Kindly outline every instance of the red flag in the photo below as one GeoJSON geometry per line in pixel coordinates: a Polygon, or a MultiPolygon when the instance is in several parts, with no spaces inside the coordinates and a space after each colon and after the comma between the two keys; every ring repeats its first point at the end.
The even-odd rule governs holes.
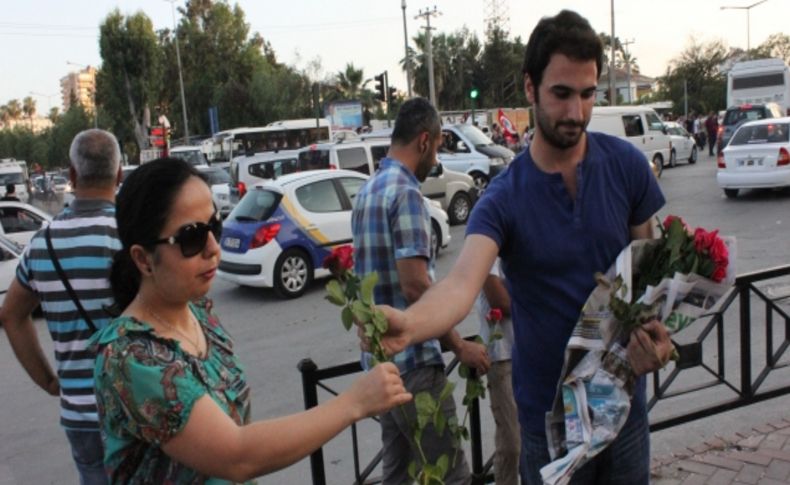
{"type": "Polygon", "coordinates": [[[501,107],[498,112],[498,119],[499,123],[503,130],[503,134],[507,136],[516,137],[518,136],[517,130],[511,121],[507,117],[504,113],[501,107]]]}

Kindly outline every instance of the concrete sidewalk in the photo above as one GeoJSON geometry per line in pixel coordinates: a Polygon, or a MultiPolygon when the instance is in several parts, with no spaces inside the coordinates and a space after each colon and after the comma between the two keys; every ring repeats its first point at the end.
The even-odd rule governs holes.
{"type": "Polygon", "coordinates": [[[656,485],[690,484],[749,484],[770,485],[790,483],[790,415],[784,418],[749,429],[715,437],[697,445],[681,450],[673,451],[670,455],[653,457],[651,465],[652,483],[656,485]]]}

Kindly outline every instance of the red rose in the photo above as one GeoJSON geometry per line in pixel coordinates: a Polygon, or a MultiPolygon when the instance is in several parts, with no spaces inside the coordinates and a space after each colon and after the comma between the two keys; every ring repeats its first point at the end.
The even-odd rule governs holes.
{"type": "Polygon", "coordinates": [[[501,309],[497,308],[492,308],[488,313],[487,317],[486,317],[488,321],[493,322],[500,322],[503,318],[503,314],[501,309]]]}
{"type": "Polygon", "coordinates": [[[688,225],[681,217],[673,215],[668,215],[665,219],[663,223],[664,231],[669,230],[670,226],[674,220],[678,220],[687,232],[690,232],[690,228],[688,225]]]}
{"type": "Polygon", "coordinates": [[[709,254],[711,258],[716,265],[722,265],[726,268],[728,261],[728,249],[726,245],[722,239],[717,237],[713,242],[709,248],[709,254]]]}
{"type": "Polygon", "coordinates": [[[720,240],[718,237],[718,230],[714,230],[709,232],[702,228],[697,228],[694,233],[695,245],[697,252],[702,253],[707,250],[709,253],[712,246],[716,240],[720,240]]]}
{"type": "Polygon", "coordinates": [[[335,247],[329,255],[323,261],[323,267],[329,270],[333,275],[337,277],[347,270],[352,270],[354,265],[353,256],[353,248],[349,245],[335,247]]]}
{"type": "Polygon", "coordinates": [[[724,280],[726,276],[726,265],[718,265],[711,276],[711,279],[715,282],[720,282],[724,280]]]}

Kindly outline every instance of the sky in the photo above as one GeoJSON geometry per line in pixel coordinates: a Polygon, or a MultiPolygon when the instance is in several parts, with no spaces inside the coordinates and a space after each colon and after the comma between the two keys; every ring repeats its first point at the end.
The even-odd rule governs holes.
{"type": "MultiPolygon", "coordinates": [[[[389,73],[390,84],[405,92],[406,79],[398,61],[404,57],[404,42],[402,1],[406,3],[407,30],[410,40],[426,22],[414,18],[420,11],[435,7],[441,14],[430,19],[435,32],[453,32],[465,26],[483,39],[491,0],[305,0],[236,0],[244,11],[251,30],[259,32],[273,47],[279,60],[303,70],[320,64],[316,77],[323,78],[342,70],[350,61],[369,78],[385,70],[389,73]]],[[[166,0],[29,0],[21,1],[1,0],[5,5],[0,25],[0,104],[33,94],[40,112],[47,112],[50,107],[61,107],[59,78],[86,65],[101,66],[98,45],[98,26],[110,11],[116,8],[127,15],[141,10],[151,18],[155,29],[173,28],[172,4],[166,0]]],[[[747,10],[721,10],[722,6],[744,7],[759,0],[614,0],[615,36],[634,42],[628,46],[645,76],[663,75],[670,61],[679,55],[693,38],[702,43],[720,39],[728,46],[745,48],[747,43],[747,10]]],[[[498,0],[507,14],[510,36],[521,36],[525,42],[540,17],[555,14],[563,8],[575,10],[587,18],[596,31],[611,32],[611,0],[498,0]]],[[[786,32],[790,15],[790,0],[768,0],[750,10],[751,47],[756,47],[773,33],[786,32]]],[[[176,7],[183,6],[186,0],[174,0],[176,7]]]]}

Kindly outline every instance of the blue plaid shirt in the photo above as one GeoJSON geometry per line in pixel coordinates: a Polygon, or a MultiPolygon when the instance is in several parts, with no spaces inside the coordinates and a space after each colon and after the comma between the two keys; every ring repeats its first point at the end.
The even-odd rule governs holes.
{"type": "MultiPolygon", "coordinates": [[[[422,257],[428,259],[432,269],[430,237],[431,226],[429,213],[420,190],[419,182],[413,173],[396,160],[387,157],[381,161],[380,168],[368,181],[356,195],[352,215],[352,229],[355,252],[355,273],[362,275],[376,271],[380,278],[374,292],[376,304],[386,304],[403,310],[409,305],[401,291],[396,264],[399,259],[422,257]]],[[[394,362],[402,373],[432,365],[443,365],[439,341],[434,339],[409,347],[394,357],[394,362]]],[[[368,368],[368,354],[363,353],[362,366],[368,368]]]]}

